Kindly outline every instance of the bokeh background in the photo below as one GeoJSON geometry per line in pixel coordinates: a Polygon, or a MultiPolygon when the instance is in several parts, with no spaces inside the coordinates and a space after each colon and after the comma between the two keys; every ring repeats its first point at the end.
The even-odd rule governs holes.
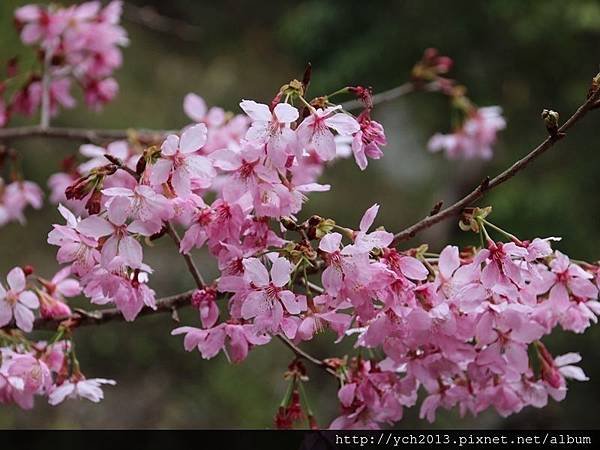
{"type": "MultiPolygon", "coordinates": [[[[105,128],[177,128],[187,123],[181,105],[186,92],[198,92],[210,103],[236,111],[240,98],[268,101],[286,81],[300,76],[308,60],[313,64],[312,94],[326,93],[348,84],[368,84],[377,92],[402,84],[426,47],[436,47],[456,61],[452,76],[468,86],[471,98],[480,106],[501,104],[508,121],[491,163],[450,162],[425,150],[428,137],[436,131],[449,130],[449,109],[444,97],[428,94],[414,94],[377,108],[374,116],[385,125],[389,141],[384,159],[372,162],[363,174],[350,159],[336,164],[322,179],[334,186],[331,192],[313,195],[303,213],[335,217],[338,223],[355,225],[365,209],[376,201],[382,204],[379,220],[390,230],[399,230],[427,214],[438,200],[449,202],[465,193],[486,175],[493,175],[527,152],[546,135],[539,111],[552,107],[566,117],[583,101],[591,78],[599,70],[600,2],[592,0],[503,1],[316,1],[134,1],[126,10],[124,23],[132,42],[124,52],[124,65],[116,74],[122,92],[100,115],[81,107],[61,114],[54,125],[105,128]],[[159,32],[140,23],[138,7],[149,6],[172,20],[165,23],[170,32],[159,32]]],[[[76,340],[83,369],[89,375],[118,379],[118,386],[106,389],[106,398],[100,406],[77,400],[52,408],[41,401],[28,413],[7,405],[0,408],[0,428],[113,428],[262,428],[271,427],[274,414],[287,386],[282,376],[291,354],[277,342],[255,350],[242,365],[230,366],[222,355],[208,362],[183,350],[181,339],[168,335],[175,324],[166,315],[140,319],[132,324],[117,323],[77,330],[76,340]]],[[[493,221],[521,237],[564,236],[557,247],[575,258],[593,260],[600,258],[599,134],[600,116],[591,113],[567,138],[520,175],[488,195],[483,203],[494,205],[493,221]]],[[[546,341],[555,355],[574,349],[583,353],[583,367],[592,381],[572,384],[566,400],[539,410],[530,408],[505,420],[493,412],[471,418],[440,410],[436,427],[597,428],[595,409],[600,399],[600,330],[594,326],[584,335],[557,333],[546,341]]],[[[51,275],[56,270],[55,249],[46,244],[46,234],[59,216],[51,204],[29,213],[26,227],[11,223],[0,231],[0,274],[18,264],[34,264],[39,272],[51,275]]],[[[58,170],[60,160],[78,149],[73,141],[30,139],[15,144],[23,157],[26,176],[44,186],[49,175],[58,170]]],[[[192,282],[170,241],[146,252],[149,264],[154,267],[153,286],[160,296],[192,288],[192,282]]],[[[334,382],[309,367],[309,394],[319,422],[325,426],[337,413],[334,382]]],[[[16,54],[27,55],[12,26],[12,11],[27,2],[19,0],[0,1],[0,62],[16,54]]],[[[470,244],[477,236],[462,233],[451,220],[419,236],[412,244],[427,242],[437,251],[447,242],[470,244]]],[[[321,336],[307,347],[321,358],[337,353],[330,336],[321,336]]],[[[418,428],[430,426],[417,418],[418,408],[408,409],[398,427],[418,428]]],[[[196,255],[208,274],[215,270],[202,253],[196,255]]],[[[194,313],[181,311],[182,322],[196,324],[194,313]]]]}

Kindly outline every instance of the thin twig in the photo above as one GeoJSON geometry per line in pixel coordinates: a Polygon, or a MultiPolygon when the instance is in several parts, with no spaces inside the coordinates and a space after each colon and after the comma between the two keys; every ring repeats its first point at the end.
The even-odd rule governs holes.
{"type": "MultiPolygon", "coordinates": [[[[22,139],[34,137],[43,137],[63,139],[80,140],[86,142],[95,142],[126,139],[134,137],[141,141],[150,143],[159,142],[168,134],[175,134],[179,131],[174,130],[130,129],[90,129],[63,127],[44,127],[37,125],[16,127],[0,128],[0,139],[22,139]]],[[[394,88],[374,95],[373,100],[374,105],[385,103],[396,99],[411,92],[420,90],[433,91],[437,89],[435,82],[417,88],[411,81],[394,88]]],[[[357,100],[352,100],[341,104],[344,109],[349,110],[356,109],[365,105],[357,100]]]]}
{"type": "MultiPolygon", "coordinates": [[[[69,324],[72,328],[93,325],[99,325],[111,322],[121,322],[125,320],[121,312],[116,308],[111,308],[89,311],[77,310],[69,316],[55,319],[38,318],[34,321],[33,330],[47,330],[51,331],[56,330],[63,324],[69,324]]],[[[187,291],[182,293],[156,300],[156,309],[145,307],[139,312],[138,317],[148,316],[163,313],[172,313],[173,311],[190,305],[191,298],[194,291],[187,291]]],[[[326,362],[311,355],[294,344],[282,335],[276,335],[298,358],[302,358],[321,368],[331,374],[337,377],[336,373],[326,362]]]]}
{"type": "MultiPolygon", "coordinates": [[[[116,308],[105,309],[90,311],[78,310],[69,316],[56,319],[38,318],[34,321],[33,330],[56,330],[60,324],[66,321],[70,322],[76,327],[92,325],[98,325],[115,321],[119,322],[125,320],[121,312],[116,308]]],[[[190,302],[193,291],[188,291],[175,295],[162,298],[156,300],[156,310],[146,307],[141,310],[138,316],[145,316],[160,313],[171,312],[175,309],[188,305],[190,302]]]]}
{"type": "Polygon", "coordinates": [[[304,359],[321,368],[337,378],[338,374],[324,361],[317,358],[313,356],[301,349],[289,340],[289,339],[282,335],[277,335],[278,339],[294,352],[297,357],[304,359]]]}
{"type": "Polygon", "coordinates": [[[181,20],[166,16],[159,13],[153,7],[147,6],[139,7],[128,2],[124,4],[124,19],[128,21],[142,26],[154,31],[165,34],[173,35],[182,40],[190,42],[199,41],[202,30],[199,26],[193,25],[181,20]]]}
{"type": "MultiPolygon", "coordinates": [[[[182,255],[186,262],[189,271],[194,279],[198,289],[203,289],[205,286],[205,282],[203,278],[195,264],[193,259],[189,253],[182,255]]],[[[181,244],[181,240],[177,232],[173,226],[170,222],[166,222],[167,231],[176,244],[178,252],[181,244]]]]}
{"type": "Polygon", "coordinates": [[[160,142],[166,135],[177,133],[177,131],[171,130],[128,129],[90,129],[59,127],[52,127],[44,128],[38,125],[28,126],[4,128],[0,128],[0,140],[7,139],[22,139],[34,137],[42,137],[63,139],[78,140],[86,142],[95,142],[126,139],[133,137],[144,142],[160,142]]]}
{"type": "Polygon", "coordinates": [[[529,153],[491,180],[486,179],[481,183],[472,191],[452,205],[432,215],[428,216],[411,226],[395,234],[393,245],[412,238],[418,233],[446,219],[460,214],[465,207],[469,206],[475,201],[482,197],[486,192],[498,186],[511,178],[527,166],[532,161],[545,152],[566,136],[566,132],[571,128],[591,110],[592,110],[600,97],[600,88],[596,88],[587,99],[576,111],[558,130],[556,134],[549,136],[541,143],[529,153]]]}
{"type": "MultiPolygon", "coordinates": [[[[410,81],[396,87],[373,95],[372,100],[373,105],[378,105],[392,101],[410,93],[421,91],[435,92],[439,90],[439,85],[435,81],[424,85],[418,85],[411,81],[410,81]]],[[[365,106],[363,102],[359,100],[351,100],[340,104],[347,111],[360,108],[365,106]]]]}

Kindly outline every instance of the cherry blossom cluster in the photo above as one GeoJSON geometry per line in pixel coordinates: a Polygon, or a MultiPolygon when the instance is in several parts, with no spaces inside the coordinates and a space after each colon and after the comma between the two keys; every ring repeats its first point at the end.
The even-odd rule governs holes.
{"type": "Polygon", "coordinates": [[[466,95],[466,88],[445,76],[451,69],[453,62],[451,58],[440,55],[436,49],[430,48],[425,51],[422,59],[414,67],[412,73],[412,79],[417,87],[422,87],[426,84],[433,90],[441,92],[449,98],[452,111],[452,133],[448,134],[437,133],[432,136],[428,144],[429,150],[433,152],[443,151],[449,159],[473,159],[477,158],[488,160],[492,158],[493,152],[492,146],[496,141],[498,132],[506,127],[506,120],[501,116],[502,110],[499,106],[477,107],[466,95]]]}
{"type": "Polygon", "coordinates": [[[6,185],[4,179],[0,176],[0,227],[10,222],[16,221],[22,224],[25,222],[24,210],[29,206],[37,209],[41,208],[43,199],[43,194],[40,188],[36,183],[26,180],[16,180],[6,185]]]}
{"type": "Polygon", "coordinates": [[[13,403],[24,409],[32,409],[35,396],[45,396],[51,405],[56,405],[68,398],[84,398],[97,403],[103,398],[101,384],[115,384],[114,380],[100,379],[86,379],[80,370],[71,339],[58,340],[65,332],[66,328],[61,328],[53,342],[31,341],[21,333],[32,331],[34,322],[34,311],[39,309],[41,318],[67,317],[72,313],[67,303],[67,298],[79,295],[81,291],[80,283],[71,277],[69,268],[61,270],[49,280],[34,275],[31,267],[21,268],[16,266],[7,275],[6,284],[0,282],[0,403],[5,404],[13,403]],[[3,327],[11,324],[15,326],[4,331],[3,327]]]}
{"type": "Polygon", "coordinates": [[[9,150],[6,146],[0,145],[0,228],[8,223],[16,221],[22,224],[26,222],[24,212],[28,206],[38,209],[42,206],[43,193],[39,186],[32,181],[24,180],[19,172],[19,165],[15,152],[9,150]],[[10,181],[6,182],[2,172],[6,172],[10,181]]]}
{"type": "Polygon", "coordinates": [[[332,284],[323,279],[326,294],[332,297],[333,305],[340,299],[331,292],[346,292],[354,309],[352,326],[345,333],[357,336],[356,346],[380,351],[385,356],[378,360],[355,359],[341,364],[344,383],[339,393],[343,414],[333,422],[332,427],[371,428],[401,420],[403,408],[415,405],[419,388],[423,388],[427,394],[420,407],[420,416],[433,422],[437,408],[458,408],[461,414],[471,413],[475,415],[491,407],[504,417],[527,406],[544,407],[550,397],[560,402],[566,395],[566,379],[587,380],[582,370],[572,364],[581,361],[579,355],[572,353],[554,358],[539,340],[556,328],[580,333],[596,321],[599,313],[597,267],[589,265],[586,270],[558,251],[552,251],[549,240],[536,238],[532,241],[488,242],[484,248],[460,252],[456,246],[446,246],[439,255],[431,256],[419,249],[403,254],[394,249],[378,248],[379,257],[373,258],[358,272],[355,267],[354,253],[335,247],[345,262],[339,265],[343,276],[332,284]]]}
{"type": "MultiPolygon", "coordinates": [[[[141,239],[158,237],[165,233],[171,221],[183,225],[186,230],[179,249],[184,254],[206,245],[226,274],[234,275],[241,256],[257,254],[270,246],[282,247],[286,241],[271,229],[269,220],[292,216],[300,211],[307,193],[330,188],[316,182],[326,162],[337,157],[339,148],[348,144],[336,141],[336,136],[348,137],[361,144],[353,144],[354,148],[374,144],[361,131],[376,126],[380,132],[372,139],[385,139],[381,126],[372,120],[362,129],[359,121],[338,107],[316,108],[307,104],[308,115],[301,122],[299,110],[289,103],[280,102],[271,107],[251,101],[242,101],[240,106],[246,115],[227,117],[222,110],[215,108],[208,110],[200,96],[189,94],[184,101],[184,110],[196,123],[185,128],[180,135],[168,135],[160,147],[145,148],[122,141],[115,142],[104,148],[88,144],[81,147],[81,154],[89,159],[78,165],[70,160],[68,170],[54,175],[49,181],[53,200],[61,203],[59,210],[67,222],[63,225],[56,225],[49,235],[48,243],[59,246],[58,261],[69,265],[82,282],[84,293],[96,304],[115,303],[127,320],[133,320],[144,305],[154,308],[154,292],[146,285],[151,268],[144,263],[141,239]],[[210,205],[203,199],[216,194],[210,205]]],[[[280,259],[276,276],[289,279],[292,267],[285,259],[280,259]]],[[[230,337],[237,334],[235,327],[223,332],[230,337]]],[[[305,309],[302,299],[294,300],[297,308],[305,309]]],[[[246,263],[262,264],[257,258],[246,263]]]]}
{"type": "MultiPolygon", "coordinates": [[[[35,396],[46,397],[49,404],[55,406],[67,399],[84,398],[97,404],[103,398],[102,384],[114,385],[116,381],[102,378],[86,379],[79,369],[68,341],[62,340],[54,344],[39,342],[25,346],[20,344],[13,344],[9,347],[0,347],[0,404],[15,404],[24,409],[33,409],[35,396]]],[[[5,340],[5,336],[0,334],[0,341],[5,340]]]]}
{"type": "MultiPolygon", "coordinates": [[[[73,334],[87,313],[70,309],[69,299],[83,294],[93,305],[114,305],[113,315],[132,322],[141,313],[163,306],[151,286],[152,270],[145,257],[155,240],[172,237],[197,286],[186,298],[198,312],[198,322],[173,329],[171,335],[183,335],[183,347],[209,359],[221,354],[234,364],[244,361],[252,349],[279,338],[296,353],[284,377],[290,384],[275,417],[275,426],[287,429],[304,422],[312,428],[318,427],[303,386],[309,380],[302,358],[333,376],[339,384],[340,415],[330,423],[330,428],[376,428],[400,421],[404,409],[419,404],[421,417],[433,422],[439,409],[458,409],[461,415],[493,409],[503,416],[565,398],[568,379],[586,381],[577,352],[554,357],[541,339],[558,329],[582,334],[599,316],[600,266],[571,259],[552,246],[556,238],[522,240],[487,221],[491,209],[463,208],[460,228],[479,234],[480,246],[461,248],[450,245],[433,254],[426,245],[401,250],[397,236],[376,225],[379,204],[369,207],[356,227],[342,225],[303,209],[309,195],[331,189],[318,181],[328,166],[337,159],[352,156],[360,170],[365,170],[370,160],[381,159],[387,140],[383,126],[372,118],[374,101],[370,87],[347,86],[329,95],[307,98],[310,70],[302,81],[290,80],[267,104],[243,99],[236,114],[208,104],[193,92],[184,97],[183,109],[192,122],[179,131],[144,140],[132,133],[129,139],[85,144],[47,182],[62,219],[49,232],[47,242],[57,248],[56,260],[62,267],[51,279],[43,278],[30,266],[12,268],[0,286],[0,402],[31,409],[35,396],[44,396],[52,406],[77,396],[98,403],[103,397],[102,386],[116,383],[104,378],[86,379],[78,365],[73,334]],[[354,344],[355,353],[319,360],[302,351],[299,346],[327,332],[354,344]],[[206,283],[191,256],[202,248],[214,259],[220,276],[206,283]],[[49,324],[55,331],[50,340],[31,340],[26,334],[49,324]],[[356,115],[337,99],[351,94],[363,108],[356,115]]],[[[51,114],[75,104],[70,92],[73,79],[83,87],[86,103],[95,109],[113,98],[118,87],[111,75],[121,63],[120,47],[127,43],[126,32],[118,25],[122,3],[114,1],[103,8],[98,1],[65,8],[27,5],[14,13],[23,42],[39,48],[44,71],[30,75],[25,84],[3,100],[19,75],[15,60],[8,63],[9,80],[0,84],[0,127],[13,112],[32,115],[48,100],[51,114]]],[[[506,126],[499,107],[477,108],[466,95],[466,89],[447,77],[453,61],[430,48],[412,70],[412,89],[437,91],[449,97],[456,120],[451,134],[433,136],[428,146],[434,151],[443,150],[449,158],[490,158],[497,133],[506,126]]],[[[40,208],[42,195],[38,186],[22,178],[10,149],[2,147],[0,157],[12,163],[9,185],[0,178],[0,224],[22,220],[27,205],[40,208]]]]}
{"type": "MultiPolygon", "coordinates": [[[[178,250],[186,257],[195,249],[204,248],[215,258],[221,275],[214,283],[199,285],[190,302],[199,311],[200,327],[180,326],[172,334],[183,334],[187,351],[197,349],[205,359],[224,353],[231,362],[242,362],[251,350],[279,336],[299,345],[328,329],[378,357],[331,358],[326,365],[340,381],[341,414],[331,427],[375,427],[400,420],[403,408],[415,405],[421,388],[428,394],[421,406],[421,416],[432,421],[439,406],[477,414],[491,407],[506,416],[527,406],[544,407],[549,396],[560,401],[566,394],[565,377],[586,380],[582,370],[572,365],[579,360],[576,353],[554,358],[539,340],[557,327],[582,333],[599,314],[597,266],[576,264],[550,246],[551,239],[520,240],[504,231],[510,242],[493,242],[487,231],[499,229],[485,219],[490,210],[471,210],[460,226],[480,233],[484,246],[462,250],[450,245],[439,254],[428,253],[426,247],[400,251],[394,245],[394,235],[381,228],[372,229],[380,206],[368,208],[356,230],[336,224],[334,220],[313,216],[303,221],[298,218],[308,193],[328,190],[317,181],[327,162],[352,152],[360,168],[365,146],[377,148],[385,142],[383,127],[366,116],[371,109],[367,88],[346,89],[364,101],[365,109],[356,118],[325,96],[306,101],[301,82],[285,84],[269,105],[244,99],[239,106],[245,114],[231,115],[218,108],[208,108],[198,95],[188,94],[183,108],[194,123],[150,148],[133,141],[118,141],[103,147],[87,144],[79,149],[85,161],[67,160],[65,171],[51,177],[52,197],[66,223],[54,225],[47,242],[58,247],[57,260],[66,267],[56,277],[75,276],[77,286],[94,305],[114,304],[127,320],[133,320],[143,308],[156,308],[155,294],[148,283],[152,270],[143,260],[143,244],[183,228],[178,250]]],[[[35,296],[9,280],[4,322],[29,331],[38,302],[44,317],[67,318],[66,303],[53,294],[35,296]]],[[[296,371],[295,385],[276,421],[286,427],[304,416],[296,371]]],[[[55,281],[42,283],[43,290],[56,292],[55,281]]]]}
{"type": "Polygon", "coordinates": [[[122,56],[120,48],[128,43],[127,34],[119,24],[123,2],[113,1],[103,8],[99,0],[66,7],[60,7],[53,5],[27,5],[15,10],[15,22],[23,43],[38,48],[42,67],[40,71],[20,72],[16,60],[9,61],[8,79],[0,84],[0,126],[4,126],[12,114],[31,116],[38,112],[43,102],[44,77],[48,77],[49,112],[53,116],[57,114],[60,108],[71,108],[75,106],[76,101],[72,94],[72,82],[77,83],[83,91],[85,103],[91,108],[97,110],[114,98],[118,91],[118,83],[111,75],[122,63],[122,56]],[[2,94],[11,95],[3,98],[2,94]]]}

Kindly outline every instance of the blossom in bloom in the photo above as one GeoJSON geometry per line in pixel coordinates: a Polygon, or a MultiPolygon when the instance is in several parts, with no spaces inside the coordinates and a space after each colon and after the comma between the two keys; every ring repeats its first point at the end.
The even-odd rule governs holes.
{"type": "Polygon", "coordinates": [[[83,398],[95,403],[99,402],[105,397],[101,386],[105,384],[108,385],[116,385],[115,381],[110,379],[98,378],[87,379],[83,378],[78,380],[68,380],[59,385],[52,388],[48,396],[49,404],[53,406],[60,404],[66,399],[83,398]]]}
{"type": "Polygon", "coordinates": [[[430,140],[428,146],[430,151],[435,152],[443,150],[448,158],[453,159],[471,159],[475,158],[490,159],[493,154],[492,146],[496,140],[498,132],[506,127],[506,122],[501,113],[501,108],[495,106],[490,107],[478,108],[469,116],[460,129],[451,134],[443,134],[437,133],[430,140]]]}
{"type": "Polygon", "coordinates": [[[29,181],[15,181],[3,187],[3,181],[0,177],[0,226],[12,221],[17,221],[22,224],[25,222],[24,211],[27,206],[31,206],[35,209],[40,209],[42,205],[42,201],[43,193],[36,183],[29,181]]]}
{"type": "Polygon", "coordinates": [[[101,262],[106,268],[117,257],[121,257],[126,264],[133,268],[140,268],[142,264],[143,252],[141,245],[132,234],[137,233],[145,236],[149,236],[154,233],[143,222],[138,220],[126,225],[130,203],[128,197],[117,197],[111,202],[108,212],[108,220],[96,215],[91,216],[80,221],[76,227],[78,232],[89,238],[97,240],[106,236],[107,240],[102,244],[101,255],[101,262]]]}
{"type": "Polygon", "coordinates": [[[355,160],[361,170],[365,170],[368,164],[368,159],[379,159],[384,155],[380,147],[386,145],[387,141],[384,130],[382,125],[370,118],[368,110],[365,110],[357,119],[361,129],[353,136],[351,147],[355,160]]]}
{"type": "Polygon", "coordinates": [[[101,80],[90,80],[84,83],[84,102],[93,110],[101,110],[103,106],[113,100],[117,96],[119,89],[117,81],[113,78],[109,77],[101,80]]]}
{"type": "Polygon", "coordinates": [[[152,167],[152,173],[150,179],[152,185],[159,185],[170,181],[175,193],[182,198],[190,197],[193,188],[208,188],[216,173],[211,161],[205,156],[195,153],[205,145],[207,138],[207,129],[205,124],[197,124],[183,131],[181,138],[175,135],[168,135],[161,147],[161,157],[152,167]]]}
{"type": "Polygon", "coordinates": [[[290,314],[294,315],[306,310],[306,298],[295,295],[292,291],[283,288],[290,282],[290,275],[293,269],[291,263],[284,258],[278,257],[273,262],[270,272],[258,258],[248,258],[243,261],[245,279],[250,285],[250,290],[247,294],[241,306],[241,315],[243,319],[257,318],[272,330],[276,331],[281,323],[283,318],[284,309],[290,314]]]}
{"type": "Polygon", "coordinates": [[[226,342],[230,346],[227,353],[233,362],[239,362],[245,359],[251,346],[260,345],[264,345],[270,341],[270,337],[266,334],[258,333],[253,325],[244,325],[228,323],[223,323],[212,328],[206,329],[202,329],[191,327],[180,327],[172,331],[171,335],[185,334],[184,342],[184,346],[187,351],[191,351],[197,349],[206,360],[215,357],[222,350],[226,348],[226,342]]]}
{"type": "Polygon", "coordinates": [[[378,230],[368,233],[368,231],[374,222],[379,210],[379,204],[375,204],[366,211],[361,219],[359,226],[359,230],[356,234],[355,239],[355,244],[354,248],[358,251],[369,251],[375,248],[384,248],[391,244],[393,240],[393,234],[382,230],[378,230]]]}
{"type": "Polygon", "coordinates": [[[216,301],[217,291],[213,288],[205,288],[203,289],[194,291],[191,301],[193,306],[199,310],[201,322],[204,328],[210,328],[214,326],[218,319],[219,313],[219,309],[216,301]]]}
{"type": "Polygon", "coordinates": [[[21,38],[24,43],[30,45],[43,40],[47,45],[53,42],[64,30],[67,24],[68,17],[65,10],[61,10],[52,12],[42,6],[34,5],[26,5],[15,10],[15,19],[22,27],[21,34],[21,38]]]}
{"type": "Polygon", "coordinates": [[[7,274],[7,280],[8,290],[0,282],[0,327],[7,325],[14,317],[17,327],[26,332],[30,332],[33,327],[34,315],[32,310],[38,308],[39,304],[38,297],[31,291],[26,289],[26,279],[25,274],[21,268],[15,267],[7,274]]]}
{"type": "Polygon", "coordinates": [[[302,121],[297,130],[297,134],[301,145],[315,150],[319,157],[326,161],[333,159],[336,155],[336,146],[332,129],[341,135],[352,136],[360,130],[360,126],[356,120],[347,114],[337,112],[340,107],[330,107],[323,109],[314,109],[308,117],[302,121]]]}
{"type": "Polygon", "coordinates": [[[202,97],[194,93],[188,93],[184,98],[183,109],[187,116],[194,121],[200,123],[204,123],[209,127],[217,127],[223,125],[226,119],[225,111],[221,108],[217,107],[212,107],[208,110],[206,103],[202,97]]]}
{"type": "Polygon", "coordinates": [[[330,424],[330,429],[379,429],[379,423],[394,423],[402,418],[403,406],[411,406],[414,402],[414,394],[409,394],[415,383],[401,381],[394,373],[381,370],[372,361],[352,361],[352,365],[347,373],[345,382],[338,392],[338,396],[342,409],[342,414],[330,424]]]}
{"type": "Polygon", "coordinates": [[[53,276],[51,280],[39,279],[39,282],[42,284],[43,290],[37,290],[37,294],[40,301],[40,313],[43,318],[60,318],[70,316],[71,310],[66,302],[66,298],[77,296],[82,292],[82,288],[78,280],[70,277],[72,273],[72,268],[68,266],[62,269],[53,276]]]}
{"type": "Polygon", "coordinates": [[[105,189],[101,192],[110,198],[106,205],[110,214],[112,209],[123,209],[123,211],[118,211],[118,213],[136,220],[152,233],[157,233],[162,227],[163,222],[172,218],[174,211],[172,204],[166,197],[158,193],[150,187],[145,185],[137,185],[132,189],[121,187],[114,187],[105,189]],[[127,199],[126,201],[116,200],[121,198],[127,199]]]}
{"type": "Polygon", "coordinates": [[[34,396],[39,395],[43,395],[49,388],[52,382],[50,370],[44,362],[28,353],[22,354],[14,352],[10,350],[0,349],[1,354],[0,371],[0,403],[14,402],[24,409],[31,409],[34,405],[34,396]]]}
{"type": "Polygon", "coordinates": [[[72,269],[74,273],[80,276],[90,271],[100,259],[99,243],[95,238],[87,236],[78,230],[80,220],[64,206],[59,205],[58,209],[60,213],[66,221],[66,225],[53,225],[53,229],[48,235],[48,243],[52,245],[56,245],[60,247],[57,254],[57,259],[59,263],[72,263],[72,269]]]}
{"type": "Polygon", "coordinates": [[[266,145],[267,153],[274,164],[278,167],[283,169],[288,161],[288,156],[293,154],[293,148],[291,152],[287,151],[289,146],[294,143],[296,136],[290,127],[290,124],[296,121],[299,116],[298,110],[289,104],[285,103],[278,103],[271,111],[268,105],[262,104],[249,100],[243,100],[239,105],[251,119],[252,123],[246,135],[246,139],[259,146],[266,145]]]}
{"type": "MultiPolygon", "coordinates": [[[[27,45],[38,46],[44,55],[48,55],[53,59],[49,71],[51,76],[50,93],[50,111],[53,116],[58,112],[58,105],[69,109],[75,105],[75,101],[70,92],[73,79],[83,88],[85,103],[93,109],[98,109],[104,104],[114,98],[118,90],[118,83],[109,75],[123,63],[120,48],[128,44],[126,32],[119,24],[122,7],[122,1],[111,1],[104,9],[99,1],[89,1],[82,4],[63,8],[54,5],[50,6],[27,5],[15,10],[15,23],[21,34],[22,41],[27,45]]],[[[41,106],[41,80],[32,77],[15,95],[12,105],[14,111],[28,115],[34,114],[41,106]]]]}

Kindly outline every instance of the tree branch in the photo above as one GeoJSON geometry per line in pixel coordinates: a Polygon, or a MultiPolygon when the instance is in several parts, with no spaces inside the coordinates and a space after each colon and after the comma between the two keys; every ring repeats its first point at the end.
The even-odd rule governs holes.
{"type": "Polygon", "coordinates": [[[176,133],[178,131],[169,130],[129,129],[90,129],[59,127],[49,127],[45,128],[37,125],[32,126],[28,126],[5,128],[0,128],[0,140],[7,139],[22,139],[34,137],[42,137],[63,139],[78,140],[86,142],[94,142],[127,139],[133,136],[144,142],[152,143],[161,141],[166,135],[176,133]]]}
{"type": "MultiPolygon", "coordinates": [[[[76,140],[87,142],[95,142],[125,139],[135,137],[143,142],[150,143],[160,142],[167,134],[177,134],[178,130],[126,129],[89,129],[65,127],[44,127],[39,125],[18,127],[0,128],[0,140],[7,139],[15,140],[36,137],[41,137],[76,140]]],[[[434,91],[438,89],[436,83],[430,83],[419,87],[412,82],[408,82],[389,90],[373,95],[372,99],[374,105],[389,102],[409,93],[421,90],[428,91],[434,91]]],[[[351,110],[364,106],[360,100],[352,100],[341,104],[344,109],[351,110]]]]}
{"type": "Polygon", "coordinates": [[[486,192],[498,186],[511,178],[526,167],[529,163],[551,148],[566,136],[566,132],[570,129],[591,110],[594,109],[600,97],[600,88],[596,87],[591,92],[588,98],[564,124],[559,128],[555,134],[549,136],[541,143],[529,153],[491,180],[486,179],[467,195],[452,205],[434,214],[428,216],[411,226],[401,231],[395,235],[392,245],[410,239],[420,232],[444,220],[457,215],[461,213],[463,209],[482,197],[486,192]]]}
{"type": "MultiPolygon", "coordinates": [[[[69,316],[57,319],[53,319],[37,318],[34,322],[33,330],[56,330],[60,324],[66,321],[71,321],[74,327],[93,325],[98,325],[115,321],[119,322],[125,320],[121,312],[116,308],[89,311],[81,310],[76,310],[69,316]]],[[[156,301],[157,306],[156,310],[146,307],[141,310],[138,317],[160,313],[171,312],[181,307],[186,306],[190,303],[193,291],[190,290],[182,293],[167,297],[161,298],[156,301]]]]}
{"type": "MultiPolygon", "coordinates": [[[[104,324],[110,322],[121,322],[125,320],[121,312],[115,308],[88,311],[77,309],[71,315],[62,318],[54,319],[37,318],[34,322],[33,330],[45,330],[52,331],[57,330],[62,323],[69,323],[73,327],[78,328],[83,326],[98,325],[104,324]]],[[[172,313],[176,310],[190,305],[192,295],[194,291],[190,290],[182,293],[156,300],[157,309],[152,309],[145,306],[140,312],[138,317],[146,316],[163,313],[172,313]]],[[[311,355],[294,344],[285,337],[277,334],[277,338],[282,342],[298,357],[306,360],[318,367],[337,377],[336,373],[326,362],[311,355]]]]}
{"type": "Polygon", "coordinates": [[[285,345],[294,352],[298,359],[299,358],[304,359],[321,368],[337,378],[338,374],[323,360],[321,360],[309,354],[294,344],[289,339],[282,335],[277,335],[277,338],[285,345]]]}
{"type": "MultiPolygon", "coordinates": [[[[423,91],[433,92],[439,90],[439,86],[437,82],[432,82],[422,85],[417,84],[411,81],[410,81],[396,87],[373,95],[372,100],[373,105],[377,105],[389,102],[397,99],[412,92],[423,91]]],[[[365,106],[363,102],[357,99],[341,103],[342,108],[347,111],[360,108],[365,106]]]]}
{"type": "Polygon", "coordinates": [[[155,8],[148,6],[140,7],[128,2],[124,3],[124,19],[128,21],[142,26],[157,32],[172,35],[182,40],[190,42],[197,42],[200,38],[202,30],[199,26],[193,25],[181,20],[159,14],[155,8]]]}

